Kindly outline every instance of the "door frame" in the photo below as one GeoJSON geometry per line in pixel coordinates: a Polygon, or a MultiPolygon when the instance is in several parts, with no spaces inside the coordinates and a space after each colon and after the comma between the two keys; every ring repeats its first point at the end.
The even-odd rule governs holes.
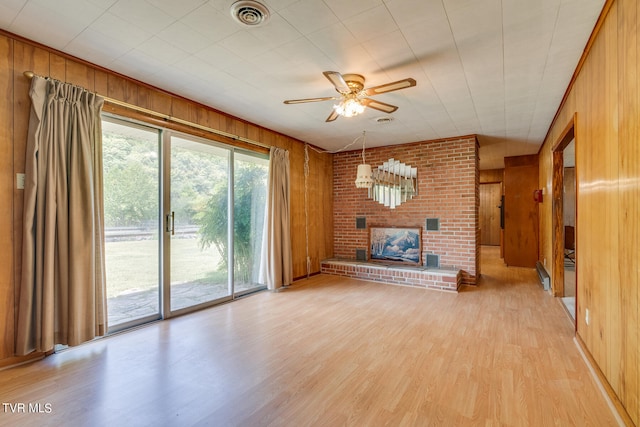
{"type": "MultiPolygon", "coordinates": [[[[555,297],[560,297],[564,296],[564,150],[573,140],[576,148],[578,143],[575,130],[577,121],[577,114],[574,114],[552,148],[553,162],[552,185],[552,240],[553,250],[552,275],[553,279],[552,288],[552,292],[555,297]]],[[[578,236],[577,229],[578,205],[577,207],[578,190],[577,179],[578,181],[577,164],[576,165],[576,241],[578,236]]],[[[576,268],[576,313],[578,310],[578,294],[577,290],[578,282],[578,273],[576,268]]],[[[575,259],[577,264],[578,253],[576,245],[575,259]]]]}

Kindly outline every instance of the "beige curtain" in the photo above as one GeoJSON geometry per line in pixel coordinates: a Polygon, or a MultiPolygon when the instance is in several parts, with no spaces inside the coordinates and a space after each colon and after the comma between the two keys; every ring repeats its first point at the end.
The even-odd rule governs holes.
{"type": "Polygon", "coordinates": [[[271,146],[270,153],[267,205],[263,237],[263,247],[261,263],[261,283],[265,283],[270,290],[277,290],[292,283],[293,272],[290,227],[290,178],[289,151],[271,146]]]}
{"type": "Polygon", "coordinates": [[[79,87],[53,80],[33,76],[30,93],[32,104],[27,143],[22,264],[22,279],[20,287],[16,339],[16,354],[22,355],[35,351],[44,352],[52,350],[55,344],[76,345],[104,334],[106,330],[106,317],[102,180],[101,111],[104,99],[79,87]]]}

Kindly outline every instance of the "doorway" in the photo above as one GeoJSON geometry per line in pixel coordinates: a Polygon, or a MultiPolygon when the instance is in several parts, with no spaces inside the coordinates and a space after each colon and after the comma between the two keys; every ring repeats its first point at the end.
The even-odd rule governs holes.
{"type": "Polygon", "coordinates": [[[576,317],[576,267],[575,246],[576,238],[575,234],[576,226],[576,185],[575,162],[575,138],[563,149],[563,218],[564,240],[564,258],[563,262],[564,270],[564,283],[562,301],[568,312],[575,321],[576,317]]]}
{"type": "Polygon", "coordinates": [[[499,182],[495,183],[480,183],[480,215],[481,241],[481,245],[494,246],[500,246],[500,240],[501,220],[500,209],[502,194],[502,184],[499,182]]]}
{"type": "Polygon", "coordinates": [[[576,326],[577,300],[577,289],[579,285],[577,273],[578,255],[576,250],[577,232],[577,179],[575,155],[576,149],[576,143],[574,128],[575,116],[562,134],[553,148],[553,192],[552,197],[553,225],[553,295],[561,298],[564,307],[576,326]]]}

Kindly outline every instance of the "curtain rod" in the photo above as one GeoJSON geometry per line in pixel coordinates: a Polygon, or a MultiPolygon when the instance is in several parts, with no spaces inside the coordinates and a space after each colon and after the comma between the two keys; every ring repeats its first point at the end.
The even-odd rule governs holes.
{"type": "MultiPolygon", "coordinates": [[[[144,108],[102,95],[98,95],[104,98],[104,100],[112,104],[135,110],[147,114],[166,120],[192,127],[221,136],[234,140],[240,141],[263,148],[270,149],[269,145],[237,135],[229,133],[216,129],[205,126],[175,117],[144,108]]],[[[30,79],[36,75],[33,71],[24,71],[24,76],[30,79]]],[[[39,76],[39,77],[46,78],[46,77],[39,76]]]]}

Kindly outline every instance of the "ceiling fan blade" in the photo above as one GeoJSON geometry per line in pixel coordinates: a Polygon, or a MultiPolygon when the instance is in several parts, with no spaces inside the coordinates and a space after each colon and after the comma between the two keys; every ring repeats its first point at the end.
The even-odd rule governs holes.
{"type": "Polygon", "coordinates": [[[399,108],[396,106],[368,98],[365,98],[360,101],[366,106],[386,113],[392,113],[394,112],[399,108]]]}
{"type": "Polygon", "coordinates": [[[339,117],[339,114],[335,111],[337,110],[333,109],[332,110],[331,114],[327,117],[326,122],[331,122],[335,120],[339,117]]]}
{"type": "Polygon", "coordinates": [[[348,93],[352,91],[347,84],[343,77],[340,73],[333,71],[326,71],[322,73],[334,86],[338,92],[343,93],[348,93]]]}
{"type": "Polygon", "coordinates": [[[301,103],[316,102],[340,99],[336,97],[321,97],[319,98],[311,98],[303,99],[285,100],[284,103],[287,104],[296,104],[301,103]]]}
{"type": "Polygon", "coordinates": [[[416,81],[412,78],[405,79],[389,83],[365,89],[365,94],[369,96],[380,94],[384,93],[416,86],[416,81]]]}

